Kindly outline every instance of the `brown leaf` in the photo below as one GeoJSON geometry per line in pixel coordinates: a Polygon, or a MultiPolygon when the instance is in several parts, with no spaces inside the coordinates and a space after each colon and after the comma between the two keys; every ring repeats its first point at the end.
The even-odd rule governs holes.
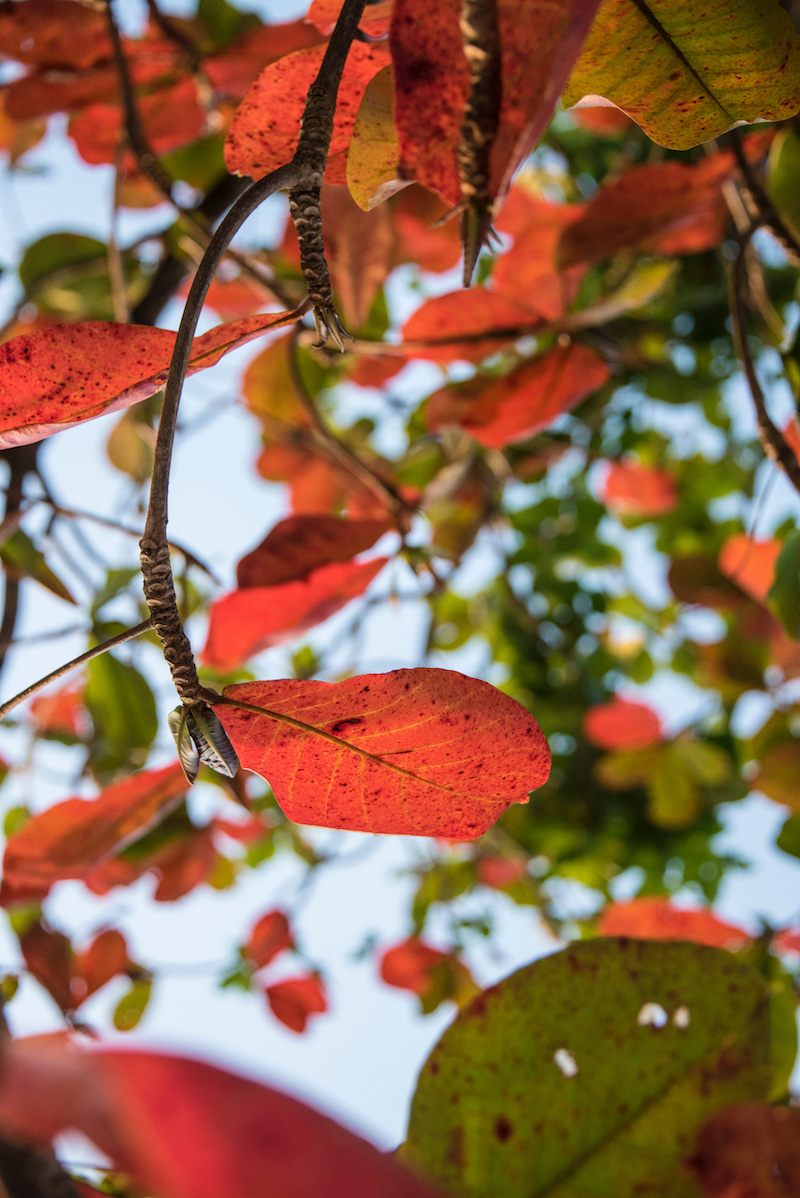
{"type": "Polygon", "coordinates": [[[705,1193],[710,1198],[795,1198],[800,1192],[800,1110],[752,1103],[729,1107],[718,1112],[704,1125],[698,1136],[695,1152],[689,1164],[696,1174],[705,1193]]]}

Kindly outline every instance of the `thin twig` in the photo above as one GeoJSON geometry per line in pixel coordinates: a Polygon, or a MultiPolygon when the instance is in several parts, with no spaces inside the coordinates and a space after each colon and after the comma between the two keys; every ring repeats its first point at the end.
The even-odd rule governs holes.
{"type": "Polygon", "coordinates": [[[729,298],[734,346],[745,375],[752,397],[760,439],[765,452],[784,472],[796,490],[800,493],[800,464],[780,431],[772,421],[766,409],[765,397],[759,381],[747,337],[746,317],[744,301],[746,239],[739,239],[739,252],[731,266],[730,275],[729,298]]]}
{"type": "Polygon", "coordinates": [[[155,0],[146,0],[147,6],[154,23],[190,60],[193,71],[199,70],[202,60],[202,56],[199,48],[184,30],[171,18],[161,12],[155,0]]]}
{"type": "Polygon", "coordinates": [[[289,351],[290,374],[298,399],[309,417],[323,449],[335,462],[373,492],[397,519],[405,516],[405,524],[414,509],[404,501],[394,486],[386,481],[334,434],[324,421],[303,379],[298,358],[299,338],[302,332],[302,326],[298,324],[293,331],[289,351]]]}
{"type": "Polygon", "coordinates": [[[744,151],[738,131],[732,131],[731,136],[731,144],[734,156],[757,214],[759,223],[768,228],[780,243],[793,267],[800,267],[800,243],[784,221],[764,189],[744,151]]]}
{"type": "MultiPolygon", "coordinates": [[[[9,467],[9,478],[6,490],[6,500],[4,518],[4,524],[18,514],[22,508],[24,480],[29,473],[36,473],[38,444],[9,448],[4,455],[9,467]]],[[[19,580],[6,568],[5,575],[5,590],[2,615],[0,622],[0,671],[1,673],[9,649],[13,644],[18,611],[19,591],[19,580]]]]}
{"type": "Polygon", "coordinates": [[[32,684],[0,706],[0,720],[29,697],[74,669],[118,646],[141,635],[153,627],[153,617],[91,648],[32,684]]]}

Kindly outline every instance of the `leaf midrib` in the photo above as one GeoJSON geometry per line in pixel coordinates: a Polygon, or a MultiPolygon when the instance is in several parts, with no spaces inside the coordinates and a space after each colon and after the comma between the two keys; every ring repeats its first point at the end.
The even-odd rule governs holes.
{"type": "Polygon", "coordinates": [[[630,0],[645,21],[649,23],[662,39],[664,43],[702,90],[705,95],[719,108],[732,123],[737,119],[721,102],[714,94],[689,60],[662,24],[649,6],[642,0],[630,0]]]}

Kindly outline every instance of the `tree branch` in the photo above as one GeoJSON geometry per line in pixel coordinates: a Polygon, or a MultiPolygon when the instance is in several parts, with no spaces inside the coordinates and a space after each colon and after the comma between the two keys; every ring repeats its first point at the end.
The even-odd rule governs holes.
{"type": "Polygon", "coordinates": [[[757,175],[745,154],[738,131],[732,131],[731,136],[732,150],[758,218],[758,223],[769,229],[780,243],[793,267],[800,267],[800,243],[786,224],[763,187],[757,175]]]}
{"type": "Polygon", "coordinates": [[[99,656],[113,648],[139,636],[154,627],[152,616],[139,624],[97,645],[56,669],[23,690],[0,706],[0,720],[28,698],[40,691],[50,683],[57,680],[74,669],[99,656]]]}
{"type": "Polygon", "coordinates": [[[739,240],[739,252],[731,267],[730,276],[729,298],[734,346],[744,371],[753,401],[760,438],[765,452],[784,472],[796,490],[800,493],[800,464],[781,433],[772,421],[767,411],[764,394],[759,381],[751,352],[748,343],[744,299],[745,277],[745,252],[748,242],[747,238],[739,240]]]}

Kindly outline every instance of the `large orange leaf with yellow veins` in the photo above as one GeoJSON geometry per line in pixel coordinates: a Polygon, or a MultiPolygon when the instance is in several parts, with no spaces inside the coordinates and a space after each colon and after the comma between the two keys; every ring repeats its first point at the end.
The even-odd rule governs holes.
{"type": "Polygon", "coordinates": [[[287,680],[247,683],[227,687],[216,710],[243,764],[268,780],[284,813],[295,822],[365,832],[471,839],[485,832],[513,802],[527,803],[529,792],[547,781],[551,757],[543,732],[526,708],[486,683],[446,670],[419,668],[351,678],[338,683],[287,680]],[[249,705],[246,709],[230,706],[232,702],[249,705]]]}
{"type": "MultiPolygon", "coordinates": [[[[167,330],[110,322],[84,322],[49,328],[18,336],[0,346],[0,449],[33,442],[108,412],[118,410],[150,397],[165,385],[176,336],[167,330]]],[[[273,328],[297,319],[297,312],[251,316],[219,326],[194,339],[189,375],[215,365],[224,354],[273,328]]]]}

